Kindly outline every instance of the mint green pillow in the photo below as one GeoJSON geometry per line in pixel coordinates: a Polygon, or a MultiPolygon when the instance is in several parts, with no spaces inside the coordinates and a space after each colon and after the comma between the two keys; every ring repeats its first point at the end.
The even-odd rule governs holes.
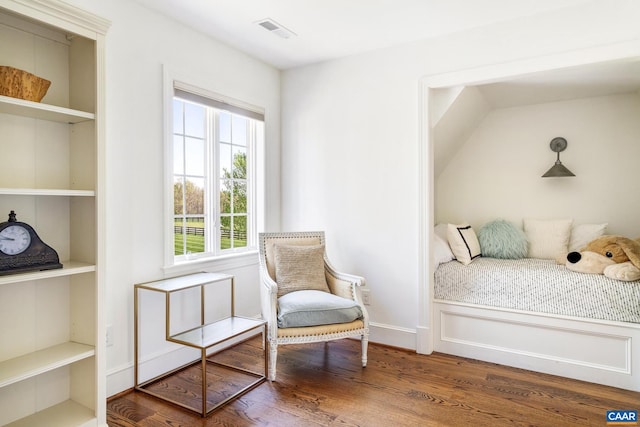
{"type": "Polygon", "coordinates": [[[478,238],[483,256],[487,257],[505,259],[519,259],[527,257],[528,251],[528,240],[525,232],[508,221],[499,219],[488,223],[481,227],[478,233],[478,238]]]}

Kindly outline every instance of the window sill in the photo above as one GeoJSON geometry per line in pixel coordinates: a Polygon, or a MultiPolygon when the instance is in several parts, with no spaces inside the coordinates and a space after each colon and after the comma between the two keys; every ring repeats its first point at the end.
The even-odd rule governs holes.
{"type": "Polygon", "coordinates": [[[259,263],[258,254],[258,250],[225,255],[208,258],[203,258],[194,260],[184,261],[169,266],[165,266],[163,270],[166,276],[173,276],[191,273],[204,270],[208,271],[217,272],[256,265],[259,263]]]}

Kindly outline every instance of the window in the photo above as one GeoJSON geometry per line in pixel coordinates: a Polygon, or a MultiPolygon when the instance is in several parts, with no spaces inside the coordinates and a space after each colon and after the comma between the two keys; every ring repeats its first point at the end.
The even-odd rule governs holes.
{"type": "Polygon", "coordinates": [[[254,250],[257,246],[256,213],[256,152],[264,137],[264,123],[262,114],[220,101],[200,91],[193,92],[174,87],[172,103],[172,172],[173,198],[172,209],[173,257],[175,262],[254,250]]]}

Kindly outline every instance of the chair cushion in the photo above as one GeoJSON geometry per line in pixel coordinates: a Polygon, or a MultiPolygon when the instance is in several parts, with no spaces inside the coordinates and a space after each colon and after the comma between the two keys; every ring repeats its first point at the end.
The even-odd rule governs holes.
{"type": "Polygon", "coordinates": [[[297,246],[299,245],[274,245],[275,272],[275,280],[278,285],[278,298],[290,292],[304,290],[316,290],[330,292],[325,277],[324,257],[325,245],[297,246]]]}
{"type": "Polygon", "coordinates": [[[330,293],[316,290],[302,290],[288,293],[278,299],[278,327],[283,328],[313,326],[328,324],[347,323],[352,322],[363,317],[362,311],[359,305],[353,300],[337,296],[330,293]]]}

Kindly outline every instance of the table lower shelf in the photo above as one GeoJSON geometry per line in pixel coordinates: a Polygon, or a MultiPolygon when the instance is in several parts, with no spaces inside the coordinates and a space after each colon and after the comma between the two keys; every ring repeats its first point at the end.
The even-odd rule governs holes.
{"type": "Polygon", "coordinates": [[[235,337],[259,328],[265,326],[266,320],[233,316],[208,324],[197,327],[191,330],[174,335],[167,338],[170,341],[180,344],[200,349],[205,349],[229,340],[235,337]]]}

